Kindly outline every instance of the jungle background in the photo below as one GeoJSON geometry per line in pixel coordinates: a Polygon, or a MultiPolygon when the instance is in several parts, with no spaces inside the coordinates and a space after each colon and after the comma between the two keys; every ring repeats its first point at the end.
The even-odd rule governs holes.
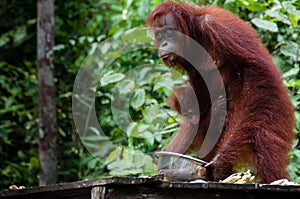
{"type": "MultiPolygon", "coordinates": [[[[129,54],[122,56],[106,71],[101,80],[103,86],[97,89],[96,100],[97,113],[101,126],[111,140],[121,146],[123,150],[111,153],[104,162],[95,158],[86,150],[77,133],[72,116],[72,91],[75,78],[81,64],[93,46],[121,32],[132,28],[145,26],[146,17],[155,6],[162,1],[156,0],[121,0],[83,0],[79,1],[55,1],[55,55],[54,59],[57,115],[59,143],[58,154],[58,182],[67,182],[88,179],[93,179],[109,175],[132,176],[147,175],[155,173],[155,166],[148,154],[164,147],[170,139],[170,135],[177,131],[179,116],[169,108],[167,97],[171,94],[171,90],[163,86],[156,86],[161,82],[169,82],[171,86],[183,83],[182,78],[174,77],[169,73],[157,73],[152,74],[155,84],[147,85],[139,88],[130,99],[130,111],[133,121],[129,128],[124,132],[117,126],[111,112],[112,88],[123,78],[125,73],[136,66],[144,64],[161,64],[155,51],[149,52],[139,51],[133,55],[129,54]],[[135,158],[133,151],[141,151],[146,154],[135,158]]],[[[23,185],[27,187],[38,185],[39,162],[38,155],[38,111],[37,48],[36,44],[37,36],[37,3],[33,1],[11,0],[1,0],[0,5],[0,190],[5,189],[12,184],[23,185]]],[[[290,153],[290,163],[288,170],[292,180],[300,182],[300,128],[300,76],[299,71],[300,51],[299,30],[300,10],[300,0],[196,0],[195,3],[202,5],[217,5],[231,11],[246,21],[257,30],[263,42],[270,51],[276,64],[282,71],[285,85],[288,89],[295,108],[296,125],[293,149],[290,153]]]]}

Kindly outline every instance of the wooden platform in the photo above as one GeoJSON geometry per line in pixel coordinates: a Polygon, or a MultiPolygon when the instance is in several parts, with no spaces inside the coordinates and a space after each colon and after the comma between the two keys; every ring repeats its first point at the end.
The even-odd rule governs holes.
{"type": "Polygon", "coordinates": [[[60,199],[64,198],[73,199],[95,199],[118,198],[122,199],[133,198],[151,198],[155,199],[166,198],[179,198],[224,199],[277,199],[281,198],[286,199],[300,199],[300,186],[284,186],[274,185],[252,184],[231,184],[215,183],[211,182],[207,183],[169,182],[163,181],[163,176],[150,176],[148,177],[128,177],[124,178],[118,177],[111,177],[94,180],[66,183],[18,190],[4,191],[0,192],[0,198],[5,198],[10,199],[14,198],[21,199],[60,199]]]}

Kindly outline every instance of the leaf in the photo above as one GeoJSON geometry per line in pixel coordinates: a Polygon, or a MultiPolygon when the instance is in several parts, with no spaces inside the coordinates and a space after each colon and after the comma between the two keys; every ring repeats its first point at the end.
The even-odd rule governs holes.
{"type": "Polygon", "coordinates": [[[115,73],[117,74],[106,75],[101,78],[100,83],[101,81],[101,86],[104,86],[108,84],[118,82],[123,79],[125,75],[121,73],[115,73]]]}
{"type": "Polygon", "coordinates": [[[298,156],[296,157],[300,159],[300,150],[296,149],[294,150],[293,151],[295,155],[296,156],[298,156]]]}
{"type": "Polygon", "coordinates": [[[154,142],[155,140],[153,136],[151,137],[150,137],[144,140],[144,142],[147,143],[145,144],[150,146],[154,145],[154,142]]]}
{"type": "Polygon", "coordinates": [[[31,158],[30,159],[30,163],[33,168],[38,169],[39,167],[39,160],[37,158],[33,157],[31,158]]]}
{"type": "Polygon", "coordinates": [[[289,1],[284,1],[283,3],[282,1],[282,5],[284,9],[288,12],[292,12],[296,10],[296,8],[293,4],[293,2],[289,1]]]}
{"type": "Polygon", "coordinates": [[[131,6],[133,1],[134,0],[127,0],[126,3],[126,8],[124,8],[128,10],[131,6]]]}
{"type": "Polygon", "coordinates": [[[53,51],[57,51],[65,49],[65,45],[63,44],[58,44],[56,45],[55,45],[53,49],[55,50],[53,51]]]}
{"type": "Polygon", "coordinates": [[[286,78],[297,75],[299,72],[299,68],[293,68],[283,74],[282,77],[285,78],[286,78]]]}
{"type": "MultiPolygon", "coordinates": [[[[159,75],[159,77],[155,79],[154,84],[153,91],[156,91],[160,89],[161,88],[166,88],[171,90],[173,86],[173,84],[170,74],[166,74],[162,75],[159,75]]],[[[182,80],[182,75],[181,78],[182,80]]]]}
{"type": "Polygon", "coordinates": [[[94,126],[90,127],[89,126],[89,130],[90,130],[96,134],[96,135],[100,136],[101,135],[100,131],[102,131],[96,127],[92,127],[94,126]]]}
{"type": "Polygon", "coordinates": [[[83,138],[82,140],[83,142],[85,147],[88,148],[94,149],[95,150],[100,148],[102,147],[98,144],[100,143],[93,143],[95,142],[92,143],[88,141],[85,142],[83,138]]]}
{"type": "Polygon", "coordinates": [[[96,142],[106,141],[109,139],[105,136],[81,136],[81,139],[84,141],[89,142],[87,141],[95,142],[98,141],[96,142]]]}
{"type": "Polygon", "coordinates": [[[126,133],[128,137],[132,137],[130,136],[134,133],[132,132],[135,132],[137,128],[137,123],[135,122],[131,122],[128,126],[126,130],[126,133]]]}
{"type": "Polygon", "coordinates": [[[230,11],[234,13],[238,13],[238,7],[235,0],[226,0],[224,3],[224,7],[225,9],[230,11]]]}
{"type": "Polygon", "coordinates": [[[160,114],[160,107],[157,105],[153,105],[151,106],[150,106],[146,108],[142,111],[143,115],[144,116],[146,121],[150,123],[160,114]]]}
{"type": "Polygon", "coordinates": [[[14,33],[14,41],[15,45],[18,45],[19,44],[25,39],[26,35],[26,28],[25,26],[21,26],[19,27],[18,27],[14,33]]]}
{"type": "Polygon", "coordinates": [[[123,40],[121,41],[135,43],[139,42],[144,43],[149,43],[153,40],[147,35],[147,29],[139,28],[134,28],[136,29],[132,29],[124,33],[121,38],[123,40]]]}
{"type": "Polygon", "coordinates": [[[136,169],[137,168],[130,168],[126,169],[116,169],[109,172],[110,175],[115,176],[120,176],[135,175],[140,174],[144,171],[140,168],[136,169]]]}
{"type": "Polygon", "coordinates": [[[171,78],[174,80],[182,79],[182,78],[184,74],[184,70],[180,68],[176,68],[172,67],[170,68],[171,78]]]}
{"type": "Polygon", "coordinates": [[[133,162],[134,162],[136,168],[138,168],[142,167],[145,163],[146,159],[145,158],[146,156],[141,152],[135,151],[133,158],[133,162]]]}
{"type": "Polygon", "coordinates": [[[153,159],[148,155],[144,155],[144,159],[145,163],[143,167],[143,173],[146,175],[155,174],[157,170],[157,165],[153,163],[153,159]]]}
{"type": "Polygon", "coordinates": [[[150,126],[151,125],[140,123],[137,127],[139,128],[137,129],[139,132],[143,132],[147,130],[150,126]]]}
{"type": "Polygon", "coordinates": [[[144,89],[143,89],[140,88],[136,90],[133,95],[131,99],[130,100],[130,105],[136,110],[144,104],[145,100],[145,96],[146,94],[144,89]]]}
{"type": "Polygon", "coordinates": [[[14,105],[4,109],[0,109],[0,113],[2,114],[3,113],[11,112],[15,112],[20,109],[24,108],[24,105],[22,104],[18,104],[20,105],[14,105]]]}
{"type": "Polygon", "coordinates": [[[136,131],[133,135],[132,133],[132,137],[141,138],[148,139],[152,139],[153,137],[152,133],[148,131],[143,131],[139,132],[141,131],[136,131]]]}
{"type": "Polygon", "coordinates": [[[133,157],[135,152],[133,148],[125,148],[125,150],[123,152],[123,159],[127,161],[128,162],[132,163],[133,161],[133,157]]]}
{"type": "Polygon", "coordinates": [[[127,80],[124,80],[119,83],[118,83],[116,87],[117,87],[121,95],[122,94],[127,94],[131,92],[131,91],[135,86],[135,84],[133,80],[125,79],[127,80]]]}
{"type": "Polygon", "coordinates": [[[286,56],[291,57],[293,60],[298,61],[296,60],[297,58],[297,52],[299,51],[299,47],[297,43],[289,41],[290,42],[286,42],[286,44],[282,46],[281,45],[280,52],[286,56]]]}
{"type": "Polygon", "coordinates": [[[115,161],[108,165],[107,167],[109,170],[128,169],[135,166],[134,165],[132,162],[129,162],[123,159],[124,160],[115,161]]]}
{"type": "Polygon", "coordinates": [[[101,45],[103,46],[100,46],[101,50],[101,51],[103,54],[107,53],[111,45],[109,42],[106,42],[101,45]]]}
{"type": "Polygon", "coordinates": [[[283,13],[278,12],[274,10],[268,10],[264,13],[266,13],[266,15],[271,17],[276,21],[280,21],[288,25],[290,25],[291,24],[289,20],[288,21],[288,16],[283,13]]]}
{"type": "Polygon", "coordinates": [[[105,161],[105,164],[108,164],[114,161],[115,160],[120,160],[120,156],[122,151],[119,147],[117,148],[109,154],[105,161]]]}
{"type": "Polygon", "coordinates": [[[257,2],[257,0],[238,0],[240,1],[235,1],[240,4],[241,4],[242,7],[245,7],[253,12],[258,11],[264,10],[264,4],[262,3],[257,2]]]}
{"type": "Polygon", "coordinates": [[[113,59],[117,59],[117,58],[121,57],[122,53],[122,51],[118,50],[112,50],[108,52],[103,55],[103,58],[109,59],[109,58],[113,59]]]}
{"type": "Polygon", "coordinates": [[[98,161],[96,158],[95,159],[91,159],[88,163],[87,166],[88,164],[88,168],[96,168],[98,161]]]}
{"type": "Polygon", "coordinates": [[[259,28],[271,31],[272,32],[278,32],[278,28],[276,23],[265,20],[259,18],[255,18],[250,21],[259,28]]]}

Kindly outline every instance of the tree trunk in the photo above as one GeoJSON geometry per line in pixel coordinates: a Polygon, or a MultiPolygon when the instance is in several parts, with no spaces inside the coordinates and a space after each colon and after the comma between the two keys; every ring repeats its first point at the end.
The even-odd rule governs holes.
{"type": "Polygon", "coordinates": [[[57,137],[58,139],[57,130],[56,98],[55,90],[54,77],[53,73],[54,69],[53,61],[54,55],[53,49],[54,43],[54,0],[38,0],[38,13],[37,26],[38,32],[37,36],[38,70],[38,82],[39,120],[38,119],[39,126],[39,160],[40,164],[39,181],[39,185],[55,184],[57,180],[57,158],[58,151],[57,137]]]}

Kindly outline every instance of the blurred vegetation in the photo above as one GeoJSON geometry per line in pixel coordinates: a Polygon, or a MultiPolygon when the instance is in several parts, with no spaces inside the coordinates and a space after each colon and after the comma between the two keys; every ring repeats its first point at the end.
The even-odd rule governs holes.
{"type": "MultiPolygon", "coordinates": [[[[122,150],[118,150],[111,153],[104,164],[89,154],[81,143],[73,122],[71,109],[72,91],[75,77],[81,64],[93,47],[108,38],[123,31],[136,27],[143,27],[148,13],[161,1],[157,0],[122,1],[112,0],[86,0],[84,1],[56,1],[55,20],[56,25],[55,52],[55,73],[57,92],[57,99],[59,134],[59,182],[74,181],[84,179],[90,179],[110,175],[147,175],[154,171],[155,167],[148,155],[141,155],[132,151],[140,151],[149,153],[165,146],[171,134],[177,130],[178,115],[169,109],[167,99],[171,92],[169,86],[183,83],[184,79],[174,77],[173,73],[153,73],[151,77],[155,83],[142,86],[136,90],[130,101],[130,113],[133,121],[129,128],[124,132],[115,124],[111,111],[112,92],[116,84],[121,80],[130,69],[143,64],[160,64],[155,51],[138,51],[132,54],[126,54],[115,61],[105,72],[101,80],[106,83],[97,89],[96,102],[97,112],[101,126],[114,143],[122,146],[122,150]],[[158,86],[163,82],[169,82],[168,86],[164,85],[158,86]]],[[[12,184],[31,186],[37,186],[37,176],[39,167],[37,149],[37,111],[36,42],[36,2],[16,0],[16,1],[2,0],[0,4],[0,149],[0,189],[6,188],[12,184]]],[[[300,145],[299,141],[300,117],[300,90],[299,63],[300,59],[299,40],[300,0],[199,0],[194,2],[203,5],[217,5],[225,8],[240,16],[256,29],[261,36],[262,41],[269,49],[277,66],[283,71],[284,83],[289,90],[291,98],[296,108],[297,125],[295,143],[290,154],[291,162],[288,168],[292,180],[300,182],[300,145]]]]}

